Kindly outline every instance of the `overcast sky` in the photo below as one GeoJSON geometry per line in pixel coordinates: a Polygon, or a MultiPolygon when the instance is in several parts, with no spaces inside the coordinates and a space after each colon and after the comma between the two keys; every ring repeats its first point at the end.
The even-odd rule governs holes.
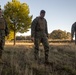
{"type": "MultiPolygon", "coordinates": [[[[76,0],[18,0],[23,3],[25,3],[23,2],[27,3],[30,9],[30,14],[33,15],[33,19],[37,16],[39,16],[40,10],[44,9],[46,11],[46,15],[45,18],[47,19],[48,25],[48,30],[50,34],[53,30],[57,29],[66,30],[64,31],[69,31],[70,33],[71,29],[71,25],[76,21],[76,0]]],[[[0,0],[0,4],[2,7],[3,9],[4,7],[4,5],[9,1],[13,1],[11,0],[0,0]]],[[[24,35],[30,35],[30,31],[26,34],[24,35]]]]}

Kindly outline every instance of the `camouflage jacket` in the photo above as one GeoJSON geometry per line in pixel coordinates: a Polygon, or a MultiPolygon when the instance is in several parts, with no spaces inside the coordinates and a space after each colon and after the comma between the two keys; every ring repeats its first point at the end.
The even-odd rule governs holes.
{"type": "Polygon", "coordinates": [[[0,36],[7,36],[9,33],[9,31],[6,20],[5,21],[4,17],[0,17],[0,21],[1,19],[0,24],[0,36]],[[1,23],[1,21],[2,21],[2,22],[1,23]]]}
{"type": "Polygon", "coordinates": [[[75,27],[76,29],[76,22],[72,25],[71,30],[71,36],[73,39],[74,35],[74,34],[76,30],[75,27]]]}
{"type": "Polygon", "coordinates": [[[34,37],[38,35],[37,32],[40,34],[41,33],[45,33],[48,38],[48,33],[47,22],[45,18],[40,19],[42,18],[38,17],[36,17],[33,21],[31,25],[31,37],[34,37]]]}

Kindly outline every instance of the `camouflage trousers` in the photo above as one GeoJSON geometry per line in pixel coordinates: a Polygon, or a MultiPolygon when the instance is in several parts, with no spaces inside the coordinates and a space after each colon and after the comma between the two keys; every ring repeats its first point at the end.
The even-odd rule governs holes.
{"type": "Polygon", "coordinates": [[[37,60],[39,53],[39,47],[40,43],[42,43],[44,47],[45,53],[45,61],[48,61],[49,49],[49,45],[48,38],[47,37],[44,37],[40,38],[35,38],[34,42],[35,48],[34,52],[35,56],[36,61],[37,60]]]}
{"type": "Polygon", "coordinates": [[[4,49],[5,39],[5,37],[4,36],[0,36],[0,59],[2,57],[2,53],[4,49]]]}

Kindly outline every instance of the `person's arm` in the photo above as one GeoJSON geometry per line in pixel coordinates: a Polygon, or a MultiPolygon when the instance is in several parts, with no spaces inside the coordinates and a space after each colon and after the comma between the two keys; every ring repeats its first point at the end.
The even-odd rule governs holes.
{"type": "Polygon", "coordinates": [[[6,20],[5,21],[5,35],[8,36],[9,35],[9,31],[8,26],[6,20]]]}
{"type": "Polygon", "coordinates": [[[35,29],[37,22],[37,21],[38,20],[34,19],[31,25],[31,37],[34,38],[35,34],[35,29]]]}
{"type": "Polygon", "coordinates": [[[47,21],[45,20],[46,23],[45,28],[45,32],[48,38],[48,32],[47,21]]]}
{"type": "Polygon", "coordinates": [[[71,28],[71,40],[73,40],[74,34],[74,29],[75,23],[74,23],[71,28]]]}
{"type": "Polygon", "coordinates": [[[8,24],[7,23],[4,17],[4,15],[2,15],[3,18],[5,22],[5,36],[8,36],[9,34],[8,24]]]}

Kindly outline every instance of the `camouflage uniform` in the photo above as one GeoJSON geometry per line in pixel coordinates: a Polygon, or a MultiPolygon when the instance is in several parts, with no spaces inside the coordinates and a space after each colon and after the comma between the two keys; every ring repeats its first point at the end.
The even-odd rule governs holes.
{"type": "Polygon", "coordinates": [[[2,55],[2,51],[4,50],[5,40],[5,36],[7,36],[9,32],[8,29],[7,24],[4,18],[3,17],[2,15],[0,18],[0,59],[2,55]]]}
{"type": "Polygon", "coordinates": [[[71,36],[73,39],[75,33],[75,45],[76,43],[76,22],[72,25],[71,30],[71,36]]]}
{"type": "Polygon", "coordinates": [[[39,47],[40,41],[43,45],[45,50],[45,61],[48,61],[48,57],[49,49],[48,37],[47,39],[48,35],[47,24],[47,22],[44,18],[36,17],[33,21],[31,27],[31,37],[34,37],[34,41],[35,49],[34,53],[35,55],[35,59],[37,59],[39,54],[39,47]]]}

